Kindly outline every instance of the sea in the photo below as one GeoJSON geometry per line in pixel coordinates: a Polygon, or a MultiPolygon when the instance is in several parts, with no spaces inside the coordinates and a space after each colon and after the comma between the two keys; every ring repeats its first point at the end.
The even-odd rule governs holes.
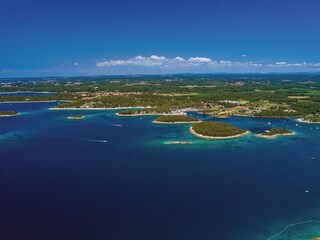
{"type": "Polygon", "coordinates": [[[9,240],[65,239],[94,240],[298,240],[312,240],[320,235],[320,125],[301,123],[293,119],[277,119],[236,117],[217,119],[208,115],[193,113],[188,114],[202,120],[226,122],[251,131],[250,135],[238,139],[220,140],[207,140],[198,138],[189,132],[190,124],[167,125],[152,123],[156,116],[134,117],[118,117],[115,110],[101,111],[62,111],[47,110],[57,103],[1,103],[0,110],[13,110],[19,112],[18,116],[0,118],[0,239],[9,240]],[[294,131],[296,135],[267,139],[257,138],[255,134],[273,127],[283,127],[294,131]],[[66,119],[72,115],[84,115],[86,119],[78,120],[66,119]],[[167,144],[175,141],[184,141],[191,144],[167,144]]]}

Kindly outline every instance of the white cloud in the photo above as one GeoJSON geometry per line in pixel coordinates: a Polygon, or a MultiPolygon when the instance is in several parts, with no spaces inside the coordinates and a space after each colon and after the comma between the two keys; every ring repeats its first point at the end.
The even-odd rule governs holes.
{"type": "Polygon", "coordinates": [[[166,57],[162,56],[153,55],[149,57],[151,58],[149,59],[156,61],[160,61],[167,60],[166,57]]]}
{"type": "Polygon", "coordinates": [[[185,71],[196,72],[213,72],[217,71],[236,72],[248,72],[255,71],[253,72],[284,71],[320,71],[320,63],[310,63],[306,62],[298,63],[288,63],[284,61],[280,61],[273,63],[241,61],[221,60],[216,60],[206,57],[200,56],[185,58],[179,56],[172,58],[168,58],[164,56],[152,55],[148,57],[139,55],[130,59],[118,60],[105,60],[97,62],[95,66],[102,67],[108,67],[125,66],[129,69],[133,69],[133,67],[140,67],[145,69],[149,68],[154,69],[160,69],[167,72],[177,71],[181,72],[185,71]]]}
{"type": "Polygon", "coordinates": [[[127,65],[146,66],[157,66],[168,67],[187,66],[191,66],[195,65],[198,66],[204,64],[212,63],[213,62],[210,58],[202,57],[192,57],[186,60],[186,59],[178,56],[174,58],[167,58],[163,56],[152,55],[149,57],[140,56],[140,55],[133,58],[125,60],[108,60],[100,61],[95,64],[99,67],[118,66],[127,65]]]}
{"type": "Polygon", "coordinates": [[[286,65],[288,63],[284,62],[276,62],[276,65],[286,65]]]}
{"type": "Polygon", "coordinates": [[[144,57],[143,57],[139,55],[140,56],[137,56],[133,59],[140,60],[144,60],[146,58],[144,57]]]}
{"type": "Polygon", "coordinates": [[[75,61],[74,66],[78,66],[79,64],[80,63],[76,62],[75,61]]]}
{"type": "Polygon", "coordinates": [[[185,61],[185,59],[181,57],[178,56],[174,59],[177,61],[181,62],[185,61]]]}
{"type": "Polygon", "coordinates": [[[242,55],[243,59],[244,58],[248,56],[245,54],[242,55]]]}
{"type": "Polygon", "coordinates": [[[210,63],[212,60],[210,58],[204,57],[192,57],[187,60],[190,62],[205,63],[210,63]]]}

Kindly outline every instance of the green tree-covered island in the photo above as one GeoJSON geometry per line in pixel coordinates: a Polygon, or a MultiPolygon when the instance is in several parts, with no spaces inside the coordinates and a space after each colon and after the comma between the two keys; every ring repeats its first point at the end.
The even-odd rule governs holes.
{"type": "Polygon", "coordinates": [[[67,119],[74,120],[80,120],[85,118],[85,116],[81,115],[75,115],[67,117],[67,119]]]}
{"type": "Polygon", "coordinates": [[[282,128],[273,128],[271,129],[267,130],[263,133],[255,135],[258,137],[259,137],[271,139],[275,138],[279,136],[288,135],[293,135],[294,133],[293,131],[282,128]]]}
{"type": "Polygon", "coordinates": [[[9,117],[18,115],[19,113],[15,111],[0,111],[0,117],[9,117]]]}
{"type": "Polygon", "coordinates": [[[164,115],[157,117],[154,121],[154,123],[171,124],[188,123],[194,123],[199,122],[199,119],[186,115],[164,115]]]}
{"type": "Polygon", "coordinates": [[[218,122],[209,121],[205,122],[200,122],[195,124],[191,127],[190,128],[191,133],[199,137],[209,139],[227,139],[239,137],[244,136],[250,133],[249,131],[239,128],[229,124],[218,122]]]}

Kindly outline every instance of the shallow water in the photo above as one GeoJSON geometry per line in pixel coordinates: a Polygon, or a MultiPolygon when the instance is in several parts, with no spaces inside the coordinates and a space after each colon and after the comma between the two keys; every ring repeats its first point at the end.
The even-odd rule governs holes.
{"type": "MultiPolygon", "coordinates": [[[[165,125],[152,123],[153,117],[116,117],[114,111],[47,111],[54,103],[0,104],[0,110],[14,110],[22,113],[16,117],[0,118],[0,188],[1,192],[0,233],[3,239],[133,239],[164,240],[179,239],[202,240],[211,239],[267,240],[283,230],[287,225],[310,220],[320,220],[320,174],[320,126],[298,123],[290,119],[233,118],[213,120],[226,122],[253,131],[252,135],[232,140],[208,141],[194,137],[189,131],[190,125],[165,125]],[[280,137],[274,140],[257,138],[253,135],[271,127],[284,127],[295,131],[297,135],[280,137]],[[194,144],[180,145],[163,144],[169,141],[190,141],[194,144]],[[67,117],[74,114],[87,116],[82,120],[68,120],[67,117]]],[[[312,222],[294,226],[272,239],[277,240],[311,239],[320,234],[320,224],[312,222]]],[[[203,119],[214,119],[204,115],[189,113],[203,119]]]]}

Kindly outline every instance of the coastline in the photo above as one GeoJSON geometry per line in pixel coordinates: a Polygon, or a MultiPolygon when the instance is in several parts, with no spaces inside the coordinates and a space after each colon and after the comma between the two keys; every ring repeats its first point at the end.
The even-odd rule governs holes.
{"type": "Polygon", "coordinates": [[[153,123],[162,124],[189,124],[201,122],[200,120],[198,121],[187,121],[173,122],[163,122],[155,120],[154,119],[153,123]]]}
{"type": "Polygon", "coordinates": [[[320,122],[314,122],[306,120],[303,118],[299,118],[295,119],[296,121],[301,123],[316,124],[320,124],[320,122]]]}
{"type": "Polygon", "coordinates": [[[164,114],[158,113],[150,113],[134,114],[121,114],[117,113],[114,115],[121,117],[131,117],[146,116],[157,116],[162,115],[164,114]]]}
{"type": "Polygon", "coordinates": [[[186,141],[166,141],[168,142],[164,142],[164,144],[171,145],[181,145],[194,144],[194,142],[186,141]]]}
{"type": "Polygon", "coordinates": [[[17,113],[13,115],[0,115],[0,117],[12,117],[17,116],[21,113],[17,113]]]}
{"type": "Polygon", "coordinates": [[[149,107],[123,107],[107,108],[72,108],[74,107],[66,108],[58,108],[52,107],[54,108],[48,108],[48,110],[114,110],[131,109],[144,109],[149,107]]]}
{"type": "Polygon", "coordinates": [[[256,137],[267,139],[274,139],[281,136],[291,136],[297,134],[294,132],[290,133],[279,134],[271,135],[263,135],[262,133],[258,134],[255,134],[256,137]]]}
{"type": "Polygon", "coordinates": [[[71,116],[67,117],[67,119],[72,120],[79,120],[84,119],[87,117],[83,116],[76,117],[74,116],[71,116]]]}
{"type": "Polygon", "coordinates": [[[192,125],[189,129],[190,132],[194,135],[200,138],[206,139],[219,140],[232,139],[240,137],[247,135],[251,133],[250,131],[247,131],[243,133],[236,135],[229,136],[225,137],[217,137],[207,136],[200,134],[197,133],[193,130],[192,125]]]}

